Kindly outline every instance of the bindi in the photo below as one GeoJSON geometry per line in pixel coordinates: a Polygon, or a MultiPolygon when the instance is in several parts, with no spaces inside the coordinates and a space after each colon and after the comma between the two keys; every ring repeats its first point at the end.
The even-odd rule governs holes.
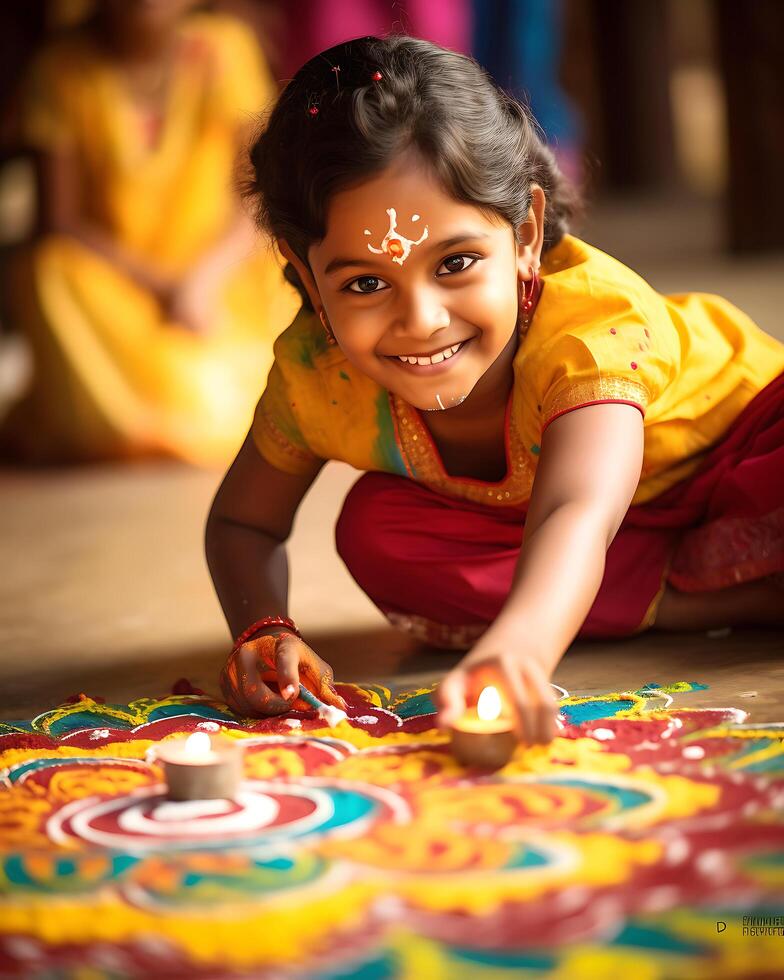
{"type": "MultiPolygon", "coordinates": [[[[375,254],[389,254],[393,261],[402,266],[404,262],[409,255],[412,247],[418,245],[428,237],[428,226],[425,226],[423,233],[418,240],[411,240],[397,233],[397,217],[395,208],[388,208],[386,212],[390,220],[390,226],[379,248],[375,247],[368,243],[368,250],[375,254]]],[[[412,221],[417,221],[421,217],[417,214],[412,216],[412,221]]],[[[372,233],[366,228],[363,233],[367,236],[372,233]]]]}

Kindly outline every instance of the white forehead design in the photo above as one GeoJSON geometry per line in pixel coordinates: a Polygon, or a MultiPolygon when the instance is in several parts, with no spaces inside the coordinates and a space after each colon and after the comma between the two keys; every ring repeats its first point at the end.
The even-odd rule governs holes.
{"type": "MultiPolygon", "coordinates": [[[[404,262],[409,255],[412,247],[418,245],[428,237],[428,226],[425,226],[423,233],[418,240],[408,239],[397,232],[397,217],[395,208],[388,208],[386,212],[390,220],[389,229],[381,243],[380,247],[375,247],[368,243],[368,250],[376,254],[388,254],[392,257],[392,261],[402,266],[404,262]]],[[[418,221],[421,217],[416,213],[411,220],[418,221]]],[[[371,235],[370,230],[364,229],[364,235],[371,235]]]]}

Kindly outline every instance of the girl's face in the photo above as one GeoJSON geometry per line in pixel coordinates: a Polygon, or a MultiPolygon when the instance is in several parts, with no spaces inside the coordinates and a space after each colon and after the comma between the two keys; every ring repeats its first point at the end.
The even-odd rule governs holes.
{"type": "Polygon", "coordinates": [[[379,176],[334,196],[327,211],[327,236],[308,250],[311,273],[295,260],[317,312],[323,309],[344,355],[365,374],[412,405],[423,410],[447,409],[462,403],[508,345],[517,327],[520,283],[539,265],[545,195],[536,187],[529,220],[519,229],[523,240],[519,245],[509,224],[447,194],[426,167],[411,153],[379,176]]]}

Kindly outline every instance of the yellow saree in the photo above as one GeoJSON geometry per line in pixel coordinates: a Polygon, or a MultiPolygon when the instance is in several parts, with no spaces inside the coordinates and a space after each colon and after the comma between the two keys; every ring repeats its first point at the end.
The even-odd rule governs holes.
{"type": "MultiPolygon", "coordinates": [[[[11,416],[10,427],[28,455],[56,459],[90,459],[155,453],[175,456],[204,465],[223,462],[237,450],[251,422],[254,406],[272,361],[272,343],[300,306],[296,293],[283,279],[278,255],[260,247],[234,267],[221,286],[215,321],[207,334],[197,335],[168,319],[158,300],[100,255],[73,239],[52,235],[38,242],[19,262],[12,297],[21,326],[32,344],[35,372],[32,389],[11,416]]],[[[86,33],[76,33],[44,50],[30,74],[24,117],[27,140],[45,151],[66,149],[78,160],[83,210],[118,243],[171,277],[181,275],[226,232],[237,213],[232,178],[239,133],[276,95],[250,31],[232,18],[208,14],[190,15],[181,25],[175,65],[154,142],[145,137],[145,122],[123,88],[117,72],[86,33]]]]}

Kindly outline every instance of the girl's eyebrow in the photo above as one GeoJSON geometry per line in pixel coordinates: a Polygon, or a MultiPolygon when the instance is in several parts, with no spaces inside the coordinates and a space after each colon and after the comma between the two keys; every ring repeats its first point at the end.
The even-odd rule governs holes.
{"type": "MultiPolygon", "coordinates": [[[[437,251],[450,248],[467,241],[478,241],[487,239],[491,237],[487,232],[461,232],[442,241],[430,244],[429,249],[424,250],[437,251]]],[[[327,264],[324,274],[329,275],[349,267],[357,266],[362,267],[381,264],[377,259],[369,256],[363,259],[338,257],[333,259],[327,264]]]]}

